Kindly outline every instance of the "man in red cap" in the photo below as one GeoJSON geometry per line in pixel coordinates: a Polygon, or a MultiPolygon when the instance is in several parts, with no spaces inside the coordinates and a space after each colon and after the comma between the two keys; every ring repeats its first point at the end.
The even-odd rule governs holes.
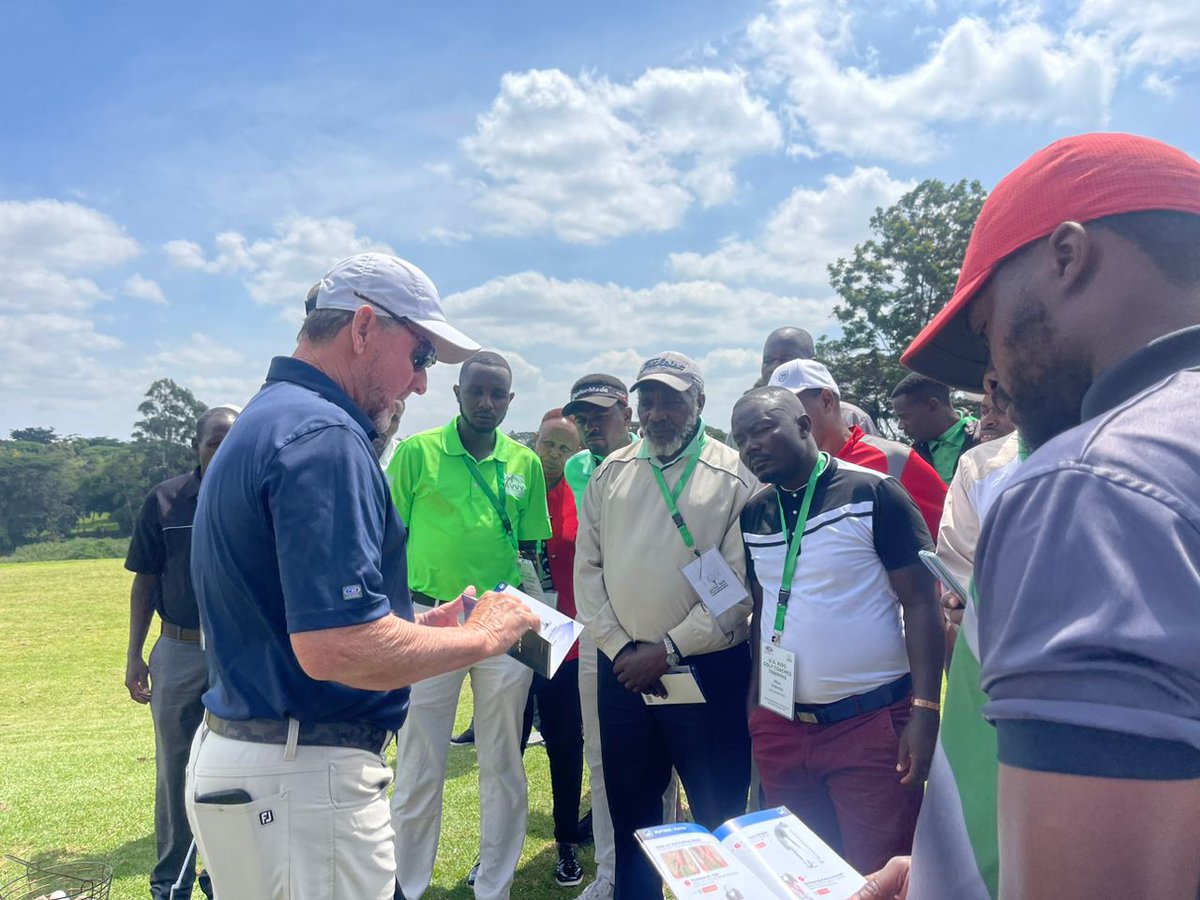
{"type": "MultiPolygon", "coordinates": [[[[1200,423],[1177,412],[1200,398],[1200,163],[1170,145],[1126,134],[1092,134],[1062,140],[1037,153],[1002,181],[985,203],[969,244],[955,295],[906,352],[902,362],[925,374],[967,389],[981,382],[990,357],[1032,453],[995,500],[981,536],[975,571],[983,714],[995,726],[996,796],[991,822],[977,814],[989,787],[978,775],[984,754],[951,771],[951,781],[974,766],[975,798],[963,790],[957,816],[918,826],[910,881],[904,861],[894,860],[859,896],[1075,898],[1118,896],[1194,899],[1200,887],[1200,487],[1200,423]],[[983,859],[977,842],[996,840],[998,872],[966,871],[983,859]]],[[[939,790],[936,754],[929,794],[939,790]]],[[[940,750],[951,752],[947,720],[940,750]]]]}

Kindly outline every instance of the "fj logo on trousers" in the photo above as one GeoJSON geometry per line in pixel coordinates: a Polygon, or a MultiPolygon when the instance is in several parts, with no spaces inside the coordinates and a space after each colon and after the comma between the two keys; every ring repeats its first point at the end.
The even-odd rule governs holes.
{"type": "Polygon", "coordinates": [[[270,810],[264,810],[259,815],[260,824],[264,826],[271,824],[274,820],[273,812],[270,810]]]}

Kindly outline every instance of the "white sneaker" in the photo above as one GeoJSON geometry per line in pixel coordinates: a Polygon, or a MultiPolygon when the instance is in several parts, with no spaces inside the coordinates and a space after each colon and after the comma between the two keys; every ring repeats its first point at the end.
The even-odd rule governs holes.
{"type": "Polygon", "coordinates": [[[615,885],[606,876],[598,875],[578,897],[577,900],[612,900],[615,893],[615,885]]]}

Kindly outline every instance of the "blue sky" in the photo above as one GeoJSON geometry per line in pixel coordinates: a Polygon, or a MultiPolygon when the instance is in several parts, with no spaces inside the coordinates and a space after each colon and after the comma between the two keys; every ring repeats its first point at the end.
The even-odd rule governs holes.
{"type": "MultiPolygon", "coordinates": [[[[754,380],[762,338],[781,323],[829,332],[833,302],[823,267],[866,237],[869,215],[923,178],[996,180],[1036,149],[1065,134],[1089,130],[1134,130],[1200,153],[1200,5],[1183,0],[978,3],[796,1],[792,2],[330,4],[6,4],[0,12],[7,48],[0,65],[0,375],[0,434],[25,425],[51,425],[66,433],[128,437],[140,396],[155,377],[172,376],[208,403],[243,402],[254,392],[272,355],[291,352],[306,289],[335,260],[368,247],[388,249],[422,266],[440,286],[451,321],[514,362],[516,400],[506,426],[530,429],[582,373],[600,368],[630,379],[640,357],[675,348],[701,359],[709,379],[709,420],[724,426],[734,397],[754,380]]],[[[440,424],[453,414],[454,369],[437,366],[427,396],[409,403],[404,432],[440,424]]]]}

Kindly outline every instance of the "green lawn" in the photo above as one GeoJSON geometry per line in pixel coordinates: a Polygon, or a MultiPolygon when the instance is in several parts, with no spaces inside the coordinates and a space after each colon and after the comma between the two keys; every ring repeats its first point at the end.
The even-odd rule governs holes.
{"type": "MultiPolygon", "coordinates": [[[[112,900],[131,900],[148,896],[147,875],[153,863],[153,734],[148,708],[131,702],[123,683],[130,577],[118,560],[81,561],[0,565],[0,852],[38,861],[86,858],[106,858],[115,869],[112,900]]],[[[478,773],[473,749],[452,749],[447,786],[441,848],[429,899],[472,897],[461,880],[474,861],[478,837],[478,773]]],[[[530,826],[512,894],[522,900],[575,895],[553,884],[554,851],[548,766],[544,749],[536,746],[525,755],[530,787],[530,826]]],[[[459,708],[459,727],[470,717],[470,690],[459,708]]],[[[0,861],[0,885],[19,871],[0,861]]],[[[592,875],[590,851],[584,851],[585,885],[592,875]]]]}

